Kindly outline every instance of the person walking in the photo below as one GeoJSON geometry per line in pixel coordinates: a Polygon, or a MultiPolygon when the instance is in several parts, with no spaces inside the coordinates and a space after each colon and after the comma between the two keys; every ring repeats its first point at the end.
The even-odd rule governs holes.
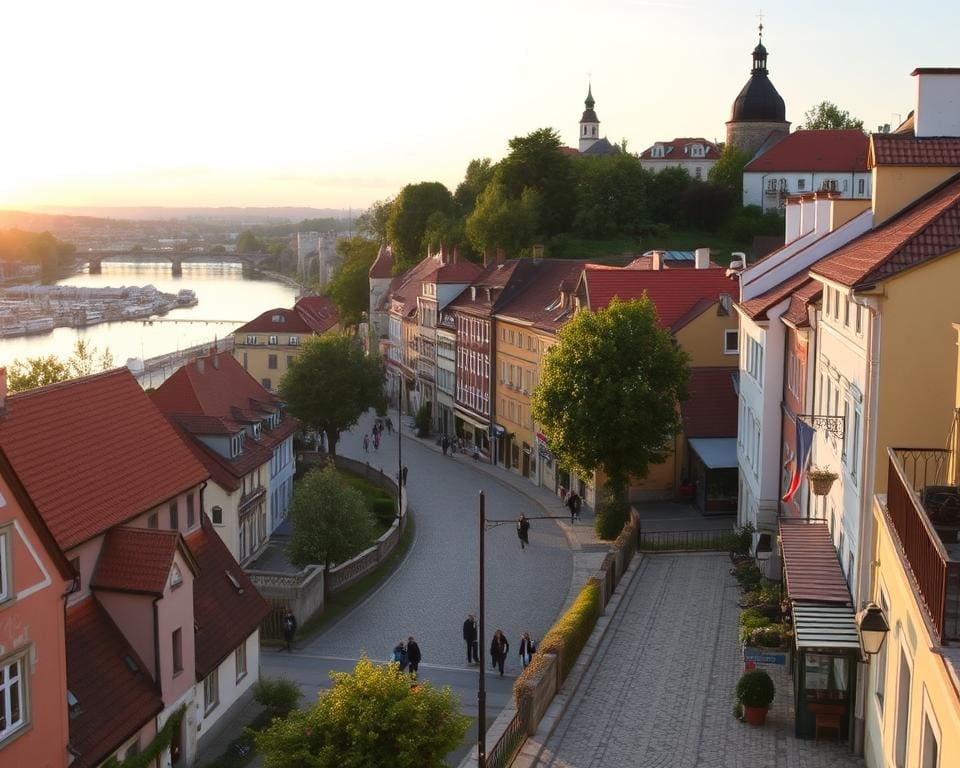
{"type": "Polygon", "coordinates": [[[567,499],[566,504],[570,511],[571,519],[571,523],[579,519],[579,513],[582,502],[581,497],[575,491],[571,490],[567,499]]]}
{"type": "Polygon", "coordinates": [[[476,617],[472,614],[468,614],[463,624],[462,634],[467,648],[467,664],[479,663],[478,649],[477,644],[477,634],[478,636],[476,617]]]}
{"type": "Polygon", "coordinates": [[[378,451],[380,442],[380,436],[378,431],[374,431],[373,436],[373,443],[375,451],[378,451]]]}
{"type": "Polygon", "coordinates": [[[400,671],[402,672],[406,670],[407,662],[407,650],[402,640],[394,647],[392,655],[392,661],[398,663],[400,671]]]}
{"type": "Polygon", "coordinates": [[[529,535],[530,523],[524,514],[521,514],[517,524],[517,530],[522,549],[529,545],[529,535]]]}
{"type": "Polygon", "coordinates": [[[521,638],[519,651],[522,667],[524,669],[531,663],[533,654],[536,652],[536,646],[530,637],[529,632],[523,632],[521,638]]]}
{"type": "Polygon", "coordinates": [[[283,635],[285,643],[285,649],[288,653],[292,651],[292,642],[298,627],[297,621],[291,609],[288,609],[283,620],[283,635]]]}
{"type": "Polygon", "coordinates": [[[449,438],[445,435],[441,439],[441,446],[443,455],[446,456],[448,452],[449,446],[449,438]]]}
{"type": "Polygon", "coordinates": [[[421,652],[418,645],[413,637],[409,637],[406,647],[407,657],[407,661],[410,673],[415,676],[417,675],[419,664],[421,660],[421,652]]]}
{"type": "Polygon", "coordinates": [[[490,652],[493,669],[499,668],[500,676],[504,675],[504,663],[509,652],[509,644],[505,635],[501,629],[497,629],[494,634],[491,643],[490,652]]]}
{"type": "Polygon", "coordinates": [[[407,481],[408,469],[406,465],[403,465],[401,473],[402,484],[404,487],[407,485],[407,481]]]}
{"type": "Polygon", "coordinates": [[[370,439],[369,435],[365,433],[363,437],[363,448],[365,453],[369,453],[370,439]]]}
{"type": "Polygon", "coordinates": [[[388,434],[393,434],[393,424],[392,419],[388,416],[386,419],[385,424],[388,434]]]}

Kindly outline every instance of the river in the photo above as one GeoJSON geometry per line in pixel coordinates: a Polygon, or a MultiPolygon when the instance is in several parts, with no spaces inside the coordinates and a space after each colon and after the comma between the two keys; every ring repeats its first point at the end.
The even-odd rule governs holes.
{"type": "Polygon", "coordinates": [[[97,287],[152,284],[160,291],[174,293],[184,288],[195,290],[198,300],[197,306],[173,310],[152,322],[139,320],[101,324],[81,329],[58,328],[49,333],[0,340],[0,364],[9,366],[13,359],[51,355],[68,358],[80,337],[102,351],[108,347],[116,365],[122,365],[130,358],[150,358],[230,335],[235,328],[268,309],[276,307],[292,307],[298,293],[293,286],[243,270],[240,264],[221,264],[183,263],[183,277],[173,277],[170,262],[146,263],[106,262],[102,263],[102,274],[92,275],[85,271],[59,281],[59,285],[97,287]],[[170,322],[175,320],[210,321],[206,322],[170,322]]]}

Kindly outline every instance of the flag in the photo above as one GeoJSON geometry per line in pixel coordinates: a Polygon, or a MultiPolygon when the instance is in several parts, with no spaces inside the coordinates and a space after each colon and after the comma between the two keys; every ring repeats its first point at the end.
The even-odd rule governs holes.
{"type": "Polygon", "coordinates": [[[790,502],[798,489],[810,457],[814,433],[813,427],[798,417],[795,422],[795,466],[794,473],[787,491],[781,500],[785,502],[790,502]]]}

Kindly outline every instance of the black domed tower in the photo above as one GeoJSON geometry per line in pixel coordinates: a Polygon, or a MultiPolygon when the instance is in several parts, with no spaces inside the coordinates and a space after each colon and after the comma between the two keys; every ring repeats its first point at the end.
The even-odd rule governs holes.
{"type": "Polygon", "coordinates": [[[767,65],[767,51],[762,42],[762,23],[759,28],[761,38],[753,52],[753,65],[751,76],[733,103],[730,120],[726,123],[727,129],[727,143],[735,146],[752,156],[773,130],[789,133],[790,123],[785,120],[785,103],[769,79],[767,65]]]}

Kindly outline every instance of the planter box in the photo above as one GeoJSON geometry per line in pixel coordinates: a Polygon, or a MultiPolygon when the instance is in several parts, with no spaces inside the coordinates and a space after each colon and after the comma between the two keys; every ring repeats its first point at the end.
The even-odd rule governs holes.
{"type": "Polygon", "coordinates": [[[755,665],[787,667],[788,663],[789,649],[783,648],[769,648],[744,645],[743,650],[744,664],[751,663],[755,665]]]}

